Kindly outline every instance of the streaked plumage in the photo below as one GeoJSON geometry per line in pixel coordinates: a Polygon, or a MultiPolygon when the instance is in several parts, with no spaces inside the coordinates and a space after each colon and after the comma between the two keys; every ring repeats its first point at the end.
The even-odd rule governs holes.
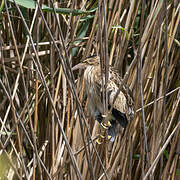
{"type": "MultiPolygon", "coordinates": [[[[112,137],[111,140],[113,142],[116,134],[116,127],[117,123],[121,123],[119,124],[124,128],[127,126],[128,122],[132,120],[134,115],[133,104],[134,104],[132,94],[128,87],[124,84],[123,83],[122,79],[117,71],[111,66],[109,68],[109,77],[107,85],[108,101],[108,109],[110,109],[112,105],[113,106],[112,110],[111,119],[110,118],[111,125],[108,129],[108,134],[112,137]],[[113,102],[114,98],[119,88],[121,86],[121,90],[113,105],[113,102]]],[[[89,105],[91,113],[100,124],[103,120],[102,116],[103,110],[102,98],[102,94],[101,81],[102,83],[101,73],[100,60],[99,56],[94,56],[87,59],[81,63],[81,67],[82,66],[86,67],[84,74],[85,87],[88,98],[89,105]]]]}

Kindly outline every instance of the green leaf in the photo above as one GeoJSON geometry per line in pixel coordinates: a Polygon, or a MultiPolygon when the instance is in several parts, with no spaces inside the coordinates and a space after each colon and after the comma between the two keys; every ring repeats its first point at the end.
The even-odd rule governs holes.
{"type": "MultiPolygon", "coordinates": [[[[77,38],[81,38],[85,37],[86,34],[90,23],[90,21],[87,21],[85,24],[84,22],[77,36],[77,38]]],[[[74,57],[76,54],[79,48],[80,47],[76,47],[72,49],[72,56],[74,57]]],[[[77,40],[73,43],[78,43],[82,42],[82,40],[77,40]]]]}
{"type": "MultiPolygon", "coordinates": [[[[86,11],[81,10],[77,9],[73,9],[72,12],[70,8],[56,8],[56,13],[60,14],[69,15],[70,15],[71,11],[72,13],[72,15],[75,16],[84,14],[88,14],[92,12],[96,11],[97,8],[94,8],[90,10],[86,11]]],[[[33,0],[16,0],[16,3],[19,5],[29,9],[35,9],[36,5],[36,2],[33,0]]],[[[54,12],[53,9],[54,8],[51,8],[43,4],[42,6],[42,10],[46,12],[54,12]]],[[[8,1],[14,3],[14,0],[10,0],[8,1]]]]}
{"type": "MultiPolygon", "coordinates": [[[[0,21],[2,21],[2,12],[4,8],[4,0],[2,0],[0,7],[0,21]]],[[[0,29],[2,29],[2,23],[0,23],[0,29]]]]}
{"type": "Polygon", "coordinates": [[[0,17],[2,12],[3,11],[4,5],[4,0],[2,0],[0,7],[0,17]]]}
{"type": "Polygon", "coordinates": [[[8,132],[2,131],[4,132],[0,132],[1,135],[5,136],[6,135],[10,136],[11,135],[16,135],[16,133],[11,133],[13,132],[7,131],[8,132]]]}
{"type": "Polygon", "coordinates": [[[139,160],[140,158],[140,154],[134,154],[133,157],[133,159],[139,160]]]}
{"type": "MultiPolygon", "coordinates": [[[[27,24],[28,24],[28,18],[27,9],[23,7],[20,7],[22,14],[27,24]]],[[[28,37],[28,33],[26,29],[27,28],[23,28],[23,31],[26,37],[28,37]]]]}
{"type": "Polygon", "coordinates": [[[165,151],[163,153],[167,160],[168,160],[169,155],[167,150],[163,150],[165,151]]]}
{"type": "MultiPolygon", "coordinates": [[[[117,28],[121,30],[124,35],[125,31],[125,27],[124,29],[123,27],[119,25],[120,26],[112,26],[113,29],[117,29],[117,28]]],[[[129,35],[129,34],[128,30],[126,34],[126,39],[128,39],[129,35]]],[[[134,37],[139,36],[139,34],[133,34],[134,37]]]]}
{"type": "Polygon", "coordinates": [[[94,15],[88,15],[86,16],[81,18],[80,21],[81,22],[86,21],[90,19],[93,19],[94,17],[94,15]]]}
{"type": "Polygon", "coordinates": [[[176,176],[180,176],[180,169],[176,169],[175,174],[176,172],[176,176]]]}
{"type": "MultiPolygon", "coordinates": [[[[124,35],[125,31],[125,28],[121,27],[123,26],[117,25],[119,26],[112,26],[113,29],[120,29],[124,35]]],[[[129,35],[128,30],[126,33],[126,39],[128,39],[129,35]]]]}
{"type": "MultiPolygon", "coordinates": [[[[17,4],[26,8],[31,9],[35,9],[35,1],[33,0],[15,0],[17,4]]],[[[8,0],[13,3],[14,3],[14,0],[8,0]]]]}

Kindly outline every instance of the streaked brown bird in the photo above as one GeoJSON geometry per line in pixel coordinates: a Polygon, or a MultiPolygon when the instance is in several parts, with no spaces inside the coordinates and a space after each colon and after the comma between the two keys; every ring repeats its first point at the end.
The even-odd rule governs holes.
{"type": "MultiPolygon", "coordinates": [[[[123,81],[118,72],[114,67],[110,66],[109,67],[109,77],[106,90],[108,95],[108,110],[113,110],[111,111],[109,122],[110,120],[110,125],[108,128],[108,135],[110,136],[110,140],[113,142],[116,136],[116,127],[118,123],[124,128],[127,126],[128,122],[132,120],[134,116],[134,103],[132,94],[130,90],[127,85],[124,84],[123,81]],[[114,103],[113,103],[115,95],[120,87],[120,91],[114,103]]],[[[103,113],[102,90],[102,79],[101,74],[100,57],[98,56],[93,56],[86,59],[81,63],[80,63],[73,67],[73,70],[85,68],[84,74],[85,88],[87,95],[91,114],[92,114],[97,121],[101,124],[103,120],[103,113]]]]}

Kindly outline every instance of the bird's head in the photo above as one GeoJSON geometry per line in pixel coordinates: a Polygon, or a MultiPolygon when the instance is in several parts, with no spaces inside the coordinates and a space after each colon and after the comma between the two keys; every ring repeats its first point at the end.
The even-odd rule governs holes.
{"type": "Polygon", "coordinates": [[[73,71],[79,69],[84,69],[88,67],[89,66],[98,66],[100,63],[100,57],[98,56],[92,56],[85,59],[85,60],[80,63],[76,65],[72,68],[73,71]]]}

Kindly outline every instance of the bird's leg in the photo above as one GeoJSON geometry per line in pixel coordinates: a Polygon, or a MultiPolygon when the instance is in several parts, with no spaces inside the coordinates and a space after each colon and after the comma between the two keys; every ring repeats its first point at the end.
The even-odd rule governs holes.
{"type": "Polygon", "coordinates": [[[110,120],[110,115],[109,114],[107,115],[102,115],[103,119],[102,123],[101,121],[101,125],[104,129],[108,129],[111,125],[110,120]]]}
{"type": "MultiPolygon", "coordinates": [[[[109,111],[111,107],[109,103],[109,97],[112,91],[111,89],[109,92],[108,90],[108,108],[107,112],[104,112],[106,113],[102,115],[103,119],[102,124],[101,122],[102,127],[105,127],[103,128],[108,129],[111,125],[110,121],[111,117],[111,111],[109,111]]],[[[102,100],[103,96],[102,91],[101,93],[101,101],[103,104],[103,98],[102,100]]]]}
{"type": "Polygon", "coordinates": [[[100,131],[99,138],[95,141],[99,144],[102,144],[105,138],[105,137],[102,132],[102,131],[105,129],[101,130],[102,126],[101,128],[101,124],[103,120],[103,118],[101,112],[95,107],[91,108],[93,109],[93,113],[95,120],[97,120],[99,122],[100,126],[100,131]]]}
{"type": "MultiPolygon", "coordinates": [[[[101,123],[102,128],[107,132],[107,131],[109,128],[110,126],[111,128],[111,122],[110,122],[112,118],[111,119],[111,115],[108,111],[108,113],[103,115],[102,114],[103,120],[101,123]]],[[[111,136],[109,135],[107,135],[108,140],[111,139],[111,136]]]]}
{"type": "Polygon", "coordinates": [[[106,138],[106,136],[109,141],[112,137],[112,136],[108,134],[110,133],[107,133],[109,129],[110,126],[111,128],[111,124],[110,121],[112,118],[110,113],[109,113],[106,115],[102,115],[102,114],[95,106],[93,109],[93,114],[96,120],[99,122],[100,126],[100,134],[98,140],[97,138],[97,143],[100,144],[102,144],[106,138]]]}
{"type": "Polygon", "coordinates": [[[110,121],[111,117],[110,114],[106,114],[108,115],[101,115],[102,119],[101,123],[100,124],[100,136],[97,140],[98,145],[99,144],[101,144],[106,140],[110,140],[112,137],[108,132],[110,126],[111,128],[111,124],[110,121]],[[107,136],[107,139],[106,138],[107,136]]]}

